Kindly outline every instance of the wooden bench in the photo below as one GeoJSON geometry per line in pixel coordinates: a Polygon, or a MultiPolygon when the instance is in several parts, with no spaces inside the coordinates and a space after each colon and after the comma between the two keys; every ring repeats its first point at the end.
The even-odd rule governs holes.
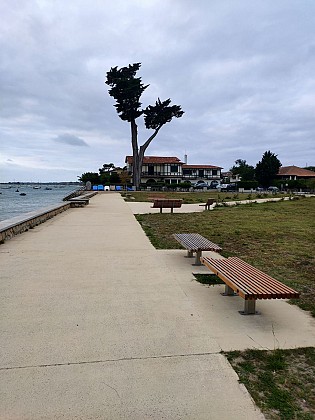
{"type": "Polygon", "coordinates": [[[173,234],[173,236],[182,246],[188,250],[187,257],[193,257],[194,251],[196,254],[195,261],[195,265],[201,265],[200,259],[203,251],[214,251],[219,252],[223,249],[221,247],[200,235],[201,234],[193,233],[187,234],[186,232],[181,234],[173,234]]]}
{"type": "Polygon", "coordinates": [[[282,299],[299,298],[299,293],[275,279],[245,262],[237,257],[232,257],[220,259],[215,259],[207,257],[202,257],[201,262],[226,283],[225,291],[225,295],[229,296],[234,295],[234,292],[245,300],[244,307],[244,311],[239,312],[246,315],[256,313],[255,305],[257,299],[282,299]]]}
{"type": "Polygon", "coordinates": [[[172,214],[174,208],[180,208],[182,204],[182,200],[180,199],[167,199],[160,198],[156,199],[153,199],[153,206],[150,207],[155,208],[160,208],[160,213],[162,213],[162,209],[165,208],[170,208],[172,214]]]}
{"type": "Polygon", "coordinates": [[[205,210],[210,210],[210,206],[214,204],[217,201],[213,199],[208,199],[206,203],[205,204],[201,204],[198,206],[204,206],[205,208],[205,210]]]}

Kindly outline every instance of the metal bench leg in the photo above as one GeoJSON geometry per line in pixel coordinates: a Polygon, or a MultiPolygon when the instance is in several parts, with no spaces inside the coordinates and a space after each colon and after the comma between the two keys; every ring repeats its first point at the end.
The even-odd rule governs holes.
{"type": "Polygon", "coordinates": [[[256,304],[256,300],[245,300],[244,303],[244,311],[242,312],[241,313],[245,315],[256,314],[256,309],[255,311],[256,304]]]}
{"type": "Polygon", "coordinates": [[[201,261],[200,260],[202,252],[201,250],[197,250],[196,252],[195,263],[194,265],[198,266],[201,265],[201,261]]]}
{"type": "Polygon", "coordinates": [[[192,258],[193,256],[193,251],[188,250],[187,253],[187,258],[192,258]]]}
{"type": "Polygon", "coordinates": [[[235,294],[233,289],[226,284],[225,287],[224,297],[225,296],[234,296],[235,294]]]}
{"type": "Polygon", "coordinates": [[[162,207],[160,207],[160,213],[162,213],[162,207]]]}

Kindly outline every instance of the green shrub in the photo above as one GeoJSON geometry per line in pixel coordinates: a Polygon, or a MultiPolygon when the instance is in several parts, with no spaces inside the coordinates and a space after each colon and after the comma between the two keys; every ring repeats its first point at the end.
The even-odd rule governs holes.
{"type": "Polygon", "coordinates": [[[250,189],[256,189],[258,186],[258,182],[256,181],[241,181],[237,183],[238,188],[243,188],[247,190],[250,189]]]}

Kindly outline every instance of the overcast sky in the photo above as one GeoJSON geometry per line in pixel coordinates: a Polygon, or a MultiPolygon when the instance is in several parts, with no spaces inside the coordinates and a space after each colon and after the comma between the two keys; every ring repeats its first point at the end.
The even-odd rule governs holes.
{"type": "MultiPolygon", "coordinates": [[[[303,166],[315,164],[315,0],[93,0],[0,0],[0,52],[1,118],[0,181],[74,181],[84,172],[96,172],[105,163],[113,162],[116,166],[124,166],[125,156],[131,154],[129,124],[119,119],[105,83],[106,73],[113,66],[121,67],[136,62],[142,63],[139,73],[144,84],[150,84],[142,98],[143,107],[153,104],[158,97],[162,100],[169,98],[186,112],[184,116],[164,126],[147,151],[146,155],[188,157],[188,163],[218,165],[228,170],[237,158],[255,166],[267,149],[278,155],[283,166],[292,165],[303,166]]],[[[139,122],[139,138],[141,145],[151,133],[139,122]]]]}

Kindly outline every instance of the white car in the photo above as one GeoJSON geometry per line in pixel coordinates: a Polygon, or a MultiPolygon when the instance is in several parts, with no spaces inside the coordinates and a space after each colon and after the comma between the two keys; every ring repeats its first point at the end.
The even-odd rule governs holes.
{"type": "Polygon", "coordinates": [[[268,187],[268,191],[270,192],[274,192],[275,193],[279,191],[278,187],[273,186],[269,186],[271,187],[268,187]]]}

